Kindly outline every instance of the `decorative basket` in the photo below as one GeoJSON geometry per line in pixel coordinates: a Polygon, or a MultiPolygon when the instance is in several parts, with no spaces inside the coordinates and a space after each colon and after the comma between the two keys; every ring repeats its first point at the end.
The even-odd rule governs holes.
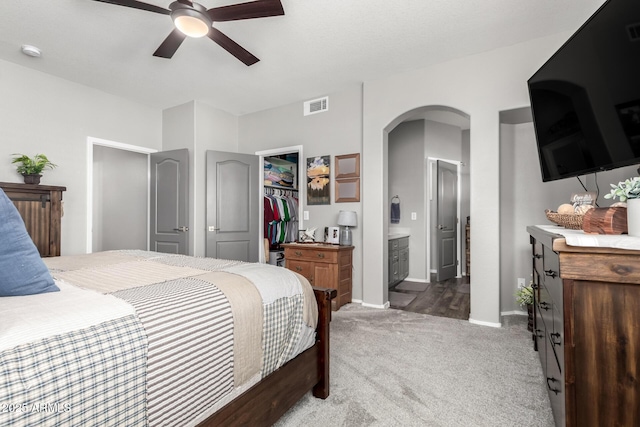
{"type": "Polygon", "coordinates": [[[548,220],[554,223],[562,226],[568,229],[578,230],[582,229],[584,215],[578,214],[560,214],[556,212],[549,210],[544,210],[548,220]]]}

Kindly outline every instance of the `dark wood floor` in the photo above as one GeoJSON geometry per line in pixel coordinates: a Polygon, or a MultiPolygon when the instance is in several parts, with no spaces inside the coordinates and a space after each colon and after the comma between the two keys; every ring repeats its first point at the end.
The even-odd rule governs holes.
{"type": "MultiPolygon", "coordinates": [[[[435,282],[435,277],[432,276],[432,282],[424,285],[426,285],[426,290],[420,292],[416,291],[401,290],[394,288],[389,291],[412,295],[416,295],[415,299],[405,306],[400,305],[394,306],[392,302],[391,308],[443,317],[467,320],[469,319],[470,305],[470,286],[469,277],[465,277],[458,279],[451,279],[441,282],[435,282]]],[[[402,284],[407,282],[401,282],[398,286],[402,284]]]]}

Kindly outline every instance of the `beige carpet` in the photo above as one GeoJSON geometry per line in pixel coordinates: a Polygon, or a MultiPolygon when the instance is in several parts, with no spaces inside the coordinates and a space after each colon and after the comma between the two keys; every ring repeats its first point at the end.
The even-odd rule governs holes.
{"type": "Polygon", "coordinates": [[[443,318],[391,309],[386,310],[365,308],[349,303],[333,314],[331,326],[331,395],[325,400],[316,399],[309,393],[277,423],[278,427],[316,426],[320,427],[399,426],[550,427],[554,425],[543,376],[537,353],[533,351],[531,336],[526,330],[526,316],[509,316],[504,328],[496,328],[474,325],[466,321],[443,318]]]}

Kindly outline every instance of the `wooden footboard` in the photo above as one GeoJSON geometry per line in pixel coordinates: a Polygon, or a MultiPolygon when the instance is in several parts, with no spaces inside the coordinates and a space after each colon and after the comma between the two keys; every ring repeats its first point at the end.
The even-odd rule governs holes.
{"type": "Polygon", "coordinates": [[[316,343],[310,348],[285,364],[204,421],[198,426],[234,426],[238,425],[269,426],[274,423],[305,394],[312,389],[314,396],[324,399],[329,396],[329,325],[331,313],[331,299],[337,297],[337,291],[333,289],[314,288],[314,292],[318,305],[319,317],[316,332],[316,343]]]}

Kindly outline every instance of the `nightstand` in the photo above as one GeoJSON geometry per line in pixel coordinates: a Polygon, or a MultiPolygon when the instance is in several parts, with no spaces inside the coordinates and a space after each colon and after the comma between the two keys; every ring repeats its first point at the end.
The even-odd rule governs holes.
{"type": "Polygon", "coordinates": [[[353,246],[342,246],[318,243],[291,243],[281,245],[285,250],[285,267],[300,274],[309,280],[312,286],[329,288],[337,290],[337,297],[332,300],[332,310],[337,310],[343,305],[351,302],[352,294],[352,260],[353,246]]]}

